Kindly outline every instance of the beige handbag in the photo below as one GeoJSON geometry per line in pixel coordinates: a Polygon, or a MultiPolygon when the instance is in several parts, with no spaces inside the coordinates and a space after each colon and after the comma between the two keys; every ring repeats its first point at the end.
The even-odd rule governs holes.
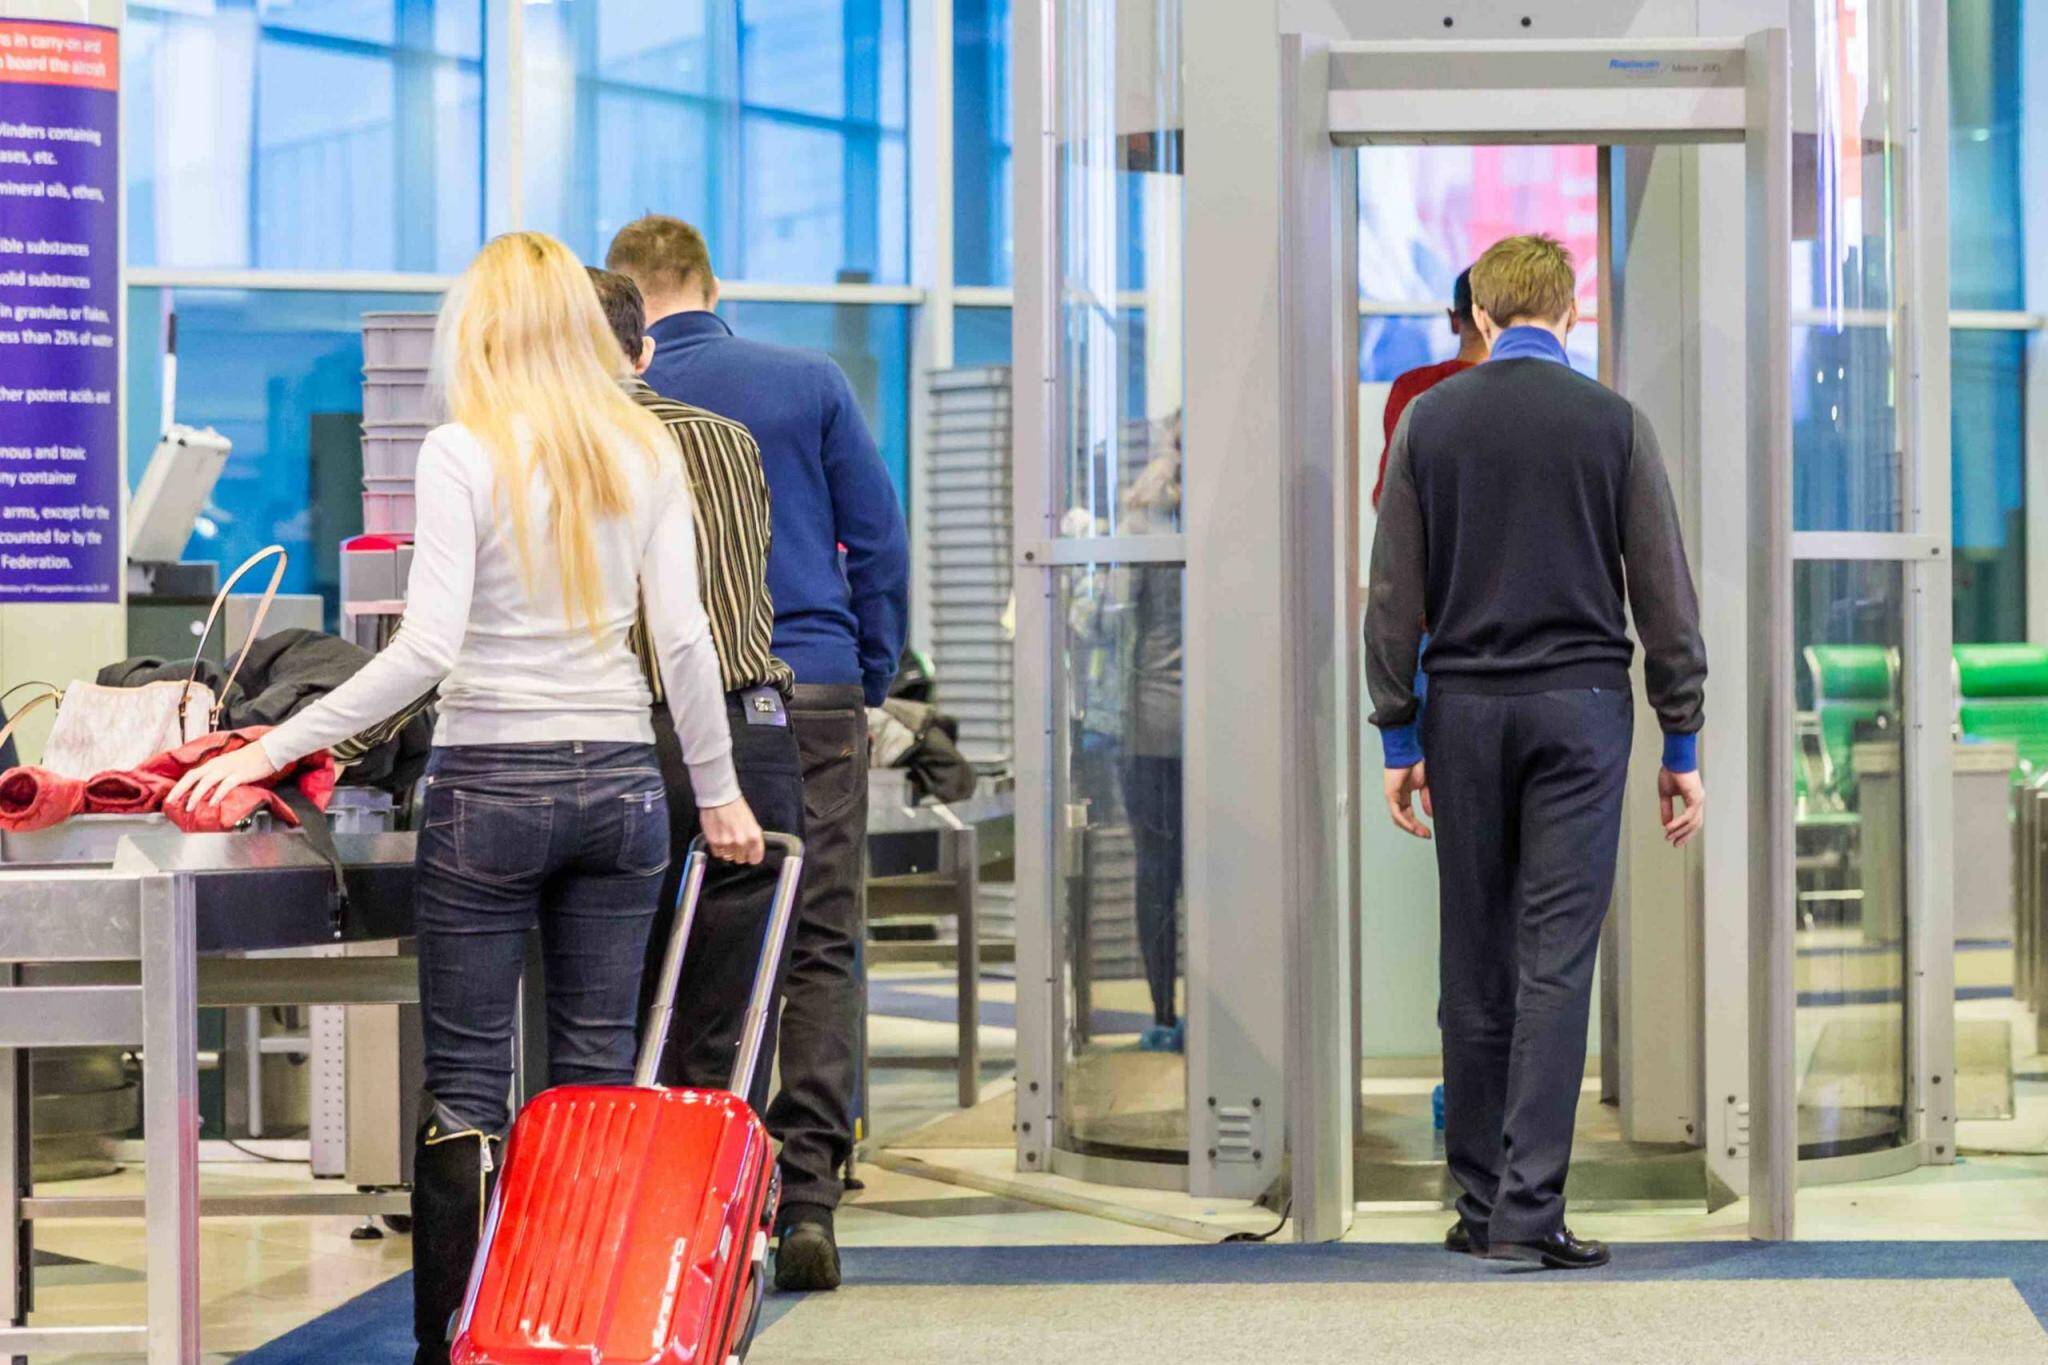
{"type": "MultiPolygon", "coordinates": [[[[199,638],[185,681],[164,680],[133,687],[106,686],[77,679],[61,691],[53,688],[23,708],[15,720],[51,695],[57,698],[57,714],[45,746],[40,766],[58,775],[86,779],[104,772],[133,770],[149,757],[183,745],[220,727],[221,701],[196,677],[203,652],[230,592],[245,574],[268,558],[276,562],[240,651],[222,688],[229,691],[262,627],[287,565],[286,551],[275,544],[249,557],[233,572],[217,594],[199,638]]],[[[0,734],[0,741],[13,729],[12,722],[0,734]]]]}

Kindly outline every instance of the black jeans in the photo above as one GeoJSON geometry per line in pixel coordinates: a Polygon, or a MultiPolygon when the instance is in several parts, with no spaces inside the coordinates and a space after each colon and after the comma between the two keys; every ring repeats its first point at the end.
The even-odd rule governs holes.
{"type": "Polygon", "coordinates": [[[1176,994],[1179,947],[1178,903],[1183,872],[1183,762],[1179,756],[1130,755],[1124,769],[1124,799],[1133,834],[1136,864],[1135,915],[1139,945],[1157,1024],[1171,1028],[1177,1021],[1176,994]]]}
{"type": "Polygon", "coordinates": [[[1538,1240],[1561,1227],[1577,1105],[1582,1087],[1594,962],[1613,882],[1634,712],[1629,689],[1576,689],[1499,697],[1446,690],[1434,687],[1423,723],[1440,880],[1441,952],[1440,1017],[1444,1041],[1446,1153],[1462,1217],[1498,1242],[1538,1240]]]}
{"type": "Polygon", "coordinates": [[[804,776],[806,860],[783,997],[780,1048],[780,1088],[765,1117],[769,1128],[781,1142],[782,1201],[836,1207],[844,1190],[842,1170],[852,1151],[855,1096],[859,1082],[863,982],[861,944],[865,929],[865,845],[868,751],[866,709],[858,686],[798,685],[790,708],[804,776]]]}
{"type": "MultiPolygon", "coordinates": [[[[662,1084],[725,1088],[729,1083],[780,863],[773,855],[755,867],[708,858],[702,892],[686,953],[668,1042],[659,1075],[662,1084]]],[[[786,707],[771,688],[730,694],[727,706],[735,769],[743,795],[764,831],[804,835],[803,781],[797,746],[786,707]]],[[[668,790],[671,863],[665,878],[642,977],[643,1019],[651,1002],[674,919],[686,850],[701,830],[701,817],[669,712],[657,706],[654,718],[662,774],[668,790]]],[[[764,1106],[777,1034],[773,1009],[748,1098],[758,1111],[764,1106]]]]}
{"type": "Polygon", "coordinates": [[[486,1134],[503,1133],[508,1121],[516,1005],[527,931],[540,928],[548,1028],[550,1083],[626,1083],[633,1069],[640,972],[669,850],[667,806],[654,749],[650,744],[573,742],[436,748],[429,763],[424,823],[417,850],[416,916],[426,1088],[456,1119],[486,1134]]]}

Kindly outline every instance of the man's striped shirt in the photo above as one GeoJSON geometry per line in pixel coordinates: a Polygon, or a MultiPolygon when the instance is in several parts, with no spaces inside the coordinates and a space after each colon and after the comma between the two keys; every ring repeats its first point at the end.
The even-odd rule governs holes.
{"type": "MultiPolygon", "coordinates": [[[[794,680],[792,670],[771,652],[774,611],[765,576],[771,533],[769,493],[757,444],[744,426],[705,410],[666,398],[636,378],[628,382],[628,393],[666,426],[680,449],[693,504],[700,590],[720,664],[723,684],[728,692],[771,684],[788,696],[794,680]]],[[[634,631],[634,644],[657,702],[665,698],[643,621],[634,631]]]]}

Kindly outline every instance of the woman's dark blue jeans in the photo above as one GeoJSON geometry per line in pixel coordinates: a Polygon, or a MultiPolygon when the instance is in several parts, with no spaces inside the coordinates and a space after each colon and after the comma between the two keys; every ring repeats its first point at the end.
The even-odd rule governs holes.
{"type": "Polygon", "coordinates": [[[640,975],[669,853],[669,830],[664,788],[653,744],[571,742],[437,747],[432,754],[417,859],[416,921],[426,1090],[451,1116],[484,1134],[501,1134],[508,1124],[517,997],[528,931],[538,927],[542,940],[550,1084],[628,1082],[633,1071],[640,975]]]}

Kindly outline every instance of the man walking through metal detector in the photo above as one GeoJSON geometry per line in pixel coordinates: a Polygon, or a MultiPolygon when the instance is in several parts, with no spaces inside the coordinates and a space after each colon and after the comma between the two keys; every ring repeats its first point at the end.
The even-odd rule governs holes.
{"type": "Polygon", "coordinates": [[[1417,397],[1393,435],[1373,552],[1365,628],[1368,680],[1386,756],[1385,797],[1395,824],[1421,839],[1433,836],[1411,803],[1433,821],[1439,863],[1446,1156],[1460,1195],[1447,1249],[1569,1270],[1605,1265],[1609,1249],[1566,1227],[1564,1190],[1584,1069],[1593,966],[1614,877],[1632,726],[1630,614],[1644,646],[1646,686],[1665,738],[1658,784],[1664,837],[1676,848],[1698,833],[1705,809],[1696,753],[1706,668],[1695,594],[1662,457],[1648,419],[1635,405],[1569,368],[1563,341],[1577,320],[1572,259],[1555,238],[1523,235],[1494,244],[1471,270],[1475,322],[1491,344],[1491,359],[1417,397]],[[1422,657],[1430,694],[1418,728],[1415,664],[1425,618],[1431,633],[1422,657]]]}
{"type": "Polygon", "coordinates": [[[679,219],[650,214],[623,227],[611,243],[605,263],[640,287],[655,351],[642,377],[657,393],[736,421],[753,433],[771,496],[772,530],[766,577],[774,611],[772,650],[796,675],[788,710],[803,768],[807,858],[785,982],[779,1051],[780,1087],[764,1118],[781,1143],[782,1200],[776,1220],[776,1284],[782,1290],[833,1290],[841,1279],[833,1220],[853,1139],[864,983],[860,972],[867,809],[867,706],[882,704],[899,665],[907,629],[909,548],[902,506],[845,375],[829,356],[738,338],[717,314],[718,286],[703,235],[679,219]]]}

